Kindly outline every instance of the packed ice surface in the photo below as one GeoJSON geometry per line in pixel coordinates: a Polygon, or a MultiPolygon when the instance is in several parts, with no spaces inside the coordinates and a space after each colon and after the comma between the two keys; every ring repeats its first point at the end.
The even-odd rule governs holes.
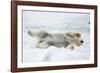
{"type": "Polygon", "coordinates": [[[84,14],[78,13],[79,14],[67,13],[57,13],[59,14],[55,13],[51,12],[52,13],[46,12],[40,12],[24,11],[23,14],[23,46],[22,50],[23,48],[23,53],[22,57],[23,59],[23,63],[29,63],[42,62],[49,61],[47,62],[54,61],[60,61],[77,60],[86,60],[90,58],[90,22],[90,18],[89,14],[83,13],[84,14]],[[37,37],[32,37],[27,34],[27,33],[29,30],[34,31],[32,32],[39,31],[43,30],[51,33],[56,32],[56,33],[60,32],[64,33],[62,32],[80,32],[82,37],[80,38],[83,39],[84,43],[80,46],[78,47],[76,46],[74,50],[70,50],[72,49],[61,47],[63,48],[59,48],[52,46],[48,47],[50,48],[45,49],[35,48],[37,40],[37,37]]]}

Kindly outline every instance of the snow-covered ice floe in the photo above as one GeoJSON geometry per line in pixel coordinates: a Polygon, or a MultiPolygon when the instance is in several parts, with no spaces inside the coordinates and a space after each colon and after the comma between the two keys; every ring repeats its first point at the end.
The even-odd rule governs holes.
{"type": "Polygon", "coordinates": [[[81,46],[77,47],[74,48],[76,49],[72,50],[69,48],[63,48],[65,47],[59,48],[52,46],[46,49],[35,48],[36,44],[36,42],[37,38],[35,37],[30,37],[27,33],[23,35],[23,40],[24,38],[23,43],[23,61],[24,63],[37,62],[52,61],[61,61],[76,60],[88,60],[90,56],[90,38],[89,40],[90,37],[88,33],[80,33],[82,34],[82,38],[84,41],[84,42],[81,46]]]}

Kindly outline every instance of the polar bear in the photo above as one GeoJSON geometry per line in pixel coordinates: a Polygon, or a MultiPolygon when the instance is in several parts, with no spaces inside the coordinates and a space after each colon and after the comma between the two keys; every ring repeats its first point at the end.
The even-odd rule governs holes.
{"type": "Polygon", "coordinates": [[[28,33],[29,35],[34,37],[34,36],[38,37],[38,42],[36,46],[36,48],[47,48],[51,46],[55,46],[55,47],[59,48],[63,47],[66,48],[70,46],[71,49],[74,49],[74,45],[79,46],[85,41],[81,40],[81,34],[78,32],[73,32],[59,33],[54,33],[52,34],[45,31],[35,32],[28,31],[28,33]]]}

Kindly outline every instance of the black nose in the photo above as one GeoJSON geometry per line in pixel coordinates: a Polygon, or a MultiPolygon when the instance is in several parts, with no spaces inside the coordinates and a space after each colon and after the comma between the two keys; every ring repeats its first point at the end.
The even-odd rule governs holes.
{"type": "Polygon", "coordinates": [[[81,44],[82,43],[85,41],[81,40],[81,44]]]}

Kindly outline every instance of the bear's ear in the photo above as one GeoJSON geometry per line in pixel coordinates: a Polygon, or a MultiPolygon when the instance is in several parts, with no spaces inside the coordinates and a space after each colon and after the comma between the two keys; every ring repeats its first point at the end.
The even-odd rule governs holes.
{"type": "Polygon", "coordinates": [[[81,36],[81,34],[79,33],[75,33],[74,36],[78,38],[82,37],[81,36]]]}

